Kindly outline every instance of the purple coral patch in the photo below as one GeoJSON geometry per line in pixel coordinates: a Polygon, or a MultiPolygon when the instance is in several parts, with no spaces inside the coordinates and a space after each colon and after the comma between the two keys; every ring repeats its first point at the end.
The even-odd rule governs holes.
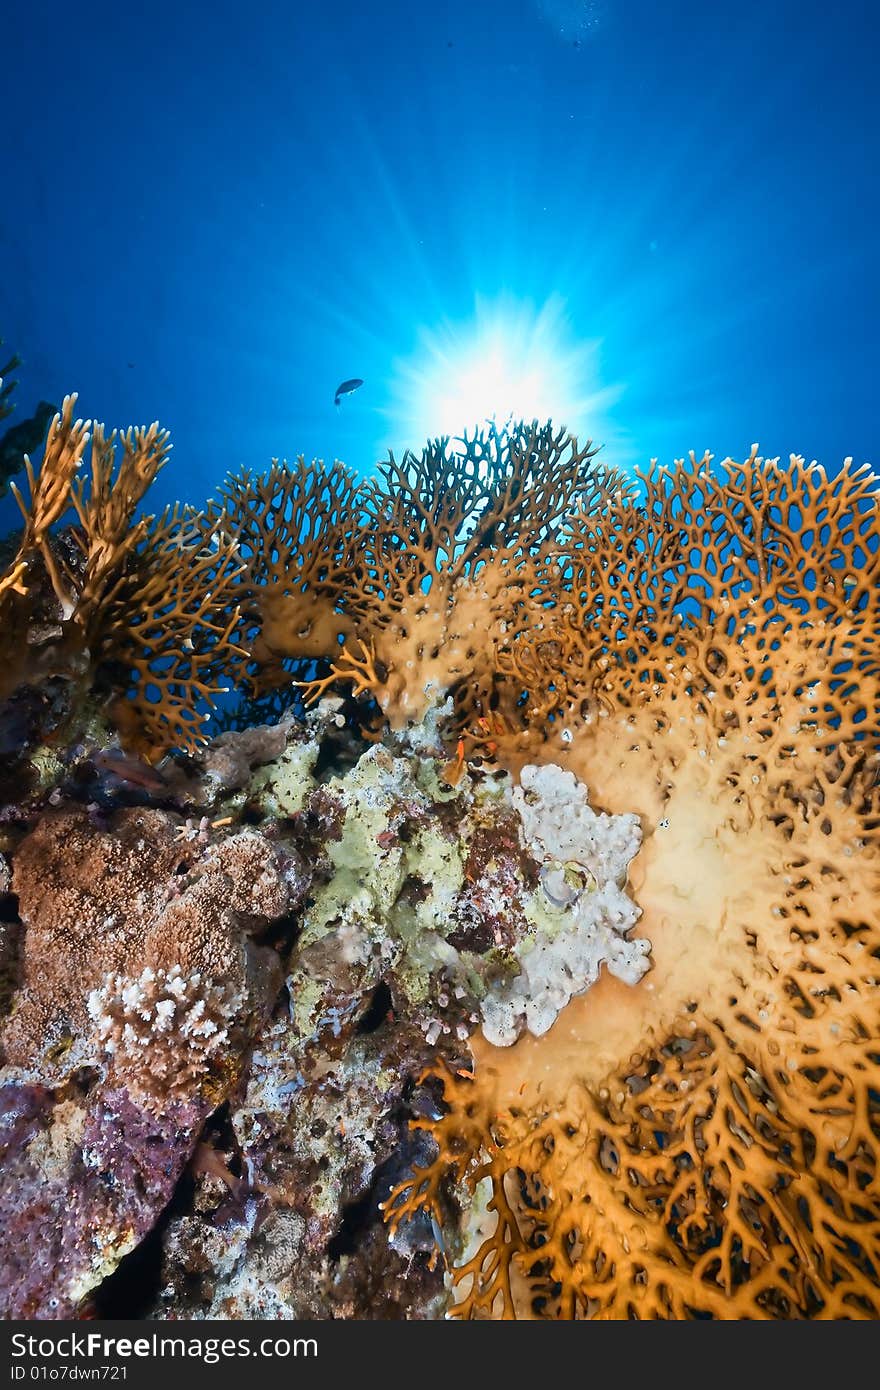
{"type": "Polygon", "coordinates": [[[51,1094],[38,1087],[9,1084],[0,1091],[0,1128],[3,1138],[4,1180],[0,1197],[0,1219],[6,1236],[0,1248],[0,1314],[7,1318],[53,1319],[74,1317],[84,1297],[116,1263],[148,1233],[165,1208],[192,1153],[210,1108],[207,1104],[176,1100],[160,1116],[136,1106],[125,1091],[96,1090],[84,1110],[74,1101],[55,1103],[51,1094]]]}

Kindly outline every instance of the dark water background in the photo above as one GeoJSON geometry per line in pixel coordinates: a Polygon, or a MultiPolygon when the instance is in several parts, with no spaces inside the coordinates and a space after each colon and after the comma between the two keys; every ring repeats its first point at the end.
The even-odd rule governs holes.
{"type": "Polygon", "coordinates": [[[23,355],[18,416],[39,399],[79,390],[81,412],[117,426],[159,419],[172,430],[175,452],[153,498],[202,501],[229,468],[265,466],[272,455],[339,456],[366,472],[379,454],[444,426],[435,415],[438,362],[468,352],[485,325],[546,358],[572,404],[571,428],[607,440],[610,457],[631,463],[710,447],[720,458],[759,440],[765,454],[800,452],[834,467],[846,453],[878,463],[878,60],[880,9],[876,3],[698,3],[694,0],[453,0],[447,4],[377,3],[211,3],[30,0],[5,12],[0,38],[4,130],[0,185],[0,334],[23,355]],[[355,375],[366,385],[334,409],[335,385],[355,375]]]}

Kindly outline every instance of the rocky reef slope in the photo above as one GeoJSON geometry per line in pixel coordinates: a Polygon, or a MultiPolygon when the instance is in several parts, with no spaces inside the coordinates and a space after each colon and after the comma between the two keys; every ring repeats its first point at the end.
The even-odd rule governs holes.
{"type": "Polygon", "coordinates": [[[594,815],[582,785],[556,767],[526,768],[519,779],[488,771],[448,781],[446,760],[431,723],[382,743],[356,743],[331,698],[307,719],[223,734],[194,759],[154,767],[85,739],[25,799],[2,810],[5,1013],[1,1032],[2,1166],[0,1296],[5,1316],[437,1317],[449,1306],[445,1264],[464,1238],[452,1196],[444,1226],[421,1213],[391,1233],[381,1208],[394,1188],[434,1157],[433,1141],[410,1122],[439,1114],[441,1087],[422,1075],[429,1063],[470,1074],[474,1033],[505,1046],[525,1031],[543,1035],[570,998],[608,971],[634,984],[648,967],[647,943],[630,935],[639,913],[623,886],[641,836],[635,816],[594,815]]]}

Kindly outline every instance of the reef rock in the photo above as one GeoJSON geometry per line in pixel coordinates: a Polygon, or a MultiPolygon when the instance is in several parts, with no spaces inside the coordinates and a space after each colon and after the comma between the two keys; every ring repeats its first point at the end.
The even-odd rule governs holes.
{"type": "Polygon", "coordinates": [[[626,939],[639,913],[622,888],[640,833],[634,816],[594,816],[584,787],[558,769],[525,769],[518,784],[501,774],[466,775],[450,786],[431,731],[358,747],[330,701],[305,721],[225,734],[182,770],[162,773],[163,806],[120,805],[134,785],[117,774],[111,810],[71,803],[63,782],[28,814],[26,833],[9,837],[3,884],[18,908],[18,941],[11,1008],[2,1027],[3,1219],[8,1235],[0,1268],[3,1309],[9,1316],[70,1317],[87,1308],[174,1317],[436,1317],[448,1302],[434,1225],[421,1216],[391,1235],[381,1206],[408,1172],[432,1158],[431,1144],[409,1121],[437,1111],[439,1088],[419,1078],[438,1058],[467,1073],[474,1030],[505,1044],[527,1029],[544,1032],[566,1000],[595,981],[602,964],[632,983],[648,966],[645,943],[626,939]],[[150,1233],[157,1274],[132,1303],[121,1263],[150,1233]]]}

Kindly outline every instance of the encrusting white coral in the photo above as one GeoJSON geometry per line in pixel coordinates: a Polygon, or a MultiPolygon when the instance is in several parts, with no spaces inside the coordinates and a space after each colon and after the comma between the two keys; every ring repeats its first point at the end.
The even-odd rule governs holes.
{"type": "Polygon", "coordinates": [[[628,865],[642,844],[639,818],[633,814],[610,815],[596,812],[588,805],[588,788],[571,773],[552,763],[542,766],[528,765],[522,768],[518,786],[511,789],[510,798],[523,821],[523,842],[537,860],[579,863],[588,869],[598,883],[609,878],[624,882],[628,865]]]}
{"type": "MultiPolygon", "coordinates": [[[[629,865],[642,840],[637,816],[596,813],[589,807],[586,787],[558,766],[523,768],[519,785],[506,785],[507,777],[464,778],[454,789],[439,779],[434,757],[400,756],[378,744],[362,755],[355,767],[324,785],[337,829],[326,843],[323,876],[306,913],[298,945],[300,958],[328,979],[364,973],[364,989],[391,980],[393,995],[425,1009],[423,1020],[428,1044],[453,1031],[461,1041],[480,1025],[488,1042],[507,1047],[526,1031],[541,1037],[570,999],[596,983],[602,966],[626,984],[635,984],[649,968],[648,942],[627,938],[641,911],[623,890],[629,865]]],[[[290,986],[293,1018],[306,1035],[320,1019],[312,1016],[313,979],[290,986]]],[[[407,740],[415,745],[428,731],[419,726],[407,740]]]]}
{"type": "Polygon", "coordinates": [[[545,1033],[571,998],[589,988],[598,978],[602,964],[626,984],[635,985],[649,967],[649,941],[626,938],[641,912],[623,890],[629,864],[640,846],[641,834],[637,816],[597,814],[588,805],[587,788],[570,773],[553,764],[541,767],[525,766],[520,773],[520,785],[511,789],[508,797],[522,819],[521,843],[542,866],[541,885],[525,911],[536,932],[516,944],[512,953],[521,966],[521,973],[506,986],[494,989],[482,1000],[483,1032],[488,1041],[498,1046],[510,1045],[526,1030],[538,1037],[545,1033]]]}

